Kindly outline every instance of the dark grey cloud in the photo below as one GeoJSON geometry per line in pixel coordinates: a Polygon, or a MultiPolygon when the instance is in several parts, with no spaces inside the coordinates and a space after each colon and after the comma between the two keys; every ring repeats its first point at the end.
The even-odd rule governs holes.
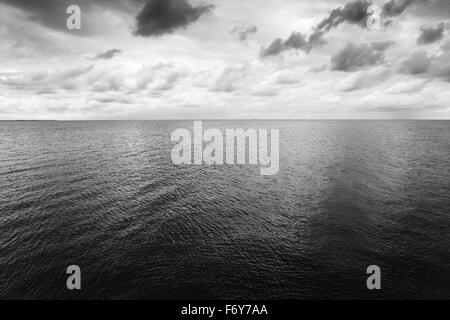
{"type": "Polygon", "coordinates": [[[332,10],[329,16],[323,20],[315,27],[319,30],[329,31],[331,29],[336,27],[341,24],[345,22],[358,25],[364,28],[368,27],[367,26],[367,21],[371,14],[368,9],[370,8],[372,2],[365,0],[361,1],[355,1],[347,3],[344,7],[340,7],[336,9],[332,10]]]}
{"type": "Polygon", "coordinates": [[[299,50],[309,53],[313,49],[326,43],[327,42],[323,39],[324,35],[334,28],[345,22],[358,25],[363,28],[367,28],[367,21],[372,13],[368,12],[372,2],[365,0],[348,2],[344,7],[340,7],[332,10],[328,17],[322,20],[318,25],[313,28],[313,32],[308,37],[299,32],[293,32],[290,37],[286,40],[279,38],[275,39],[267,48],[261,47],[260,56],[263,57],[273,56],[292,49],[299,50]]]}
{"type": "Polygon", "coordinates": [[[283,39],[279,38],[277,38],[266,48],[261,48],[260,55],[262,57],[274,56],[280,54],[283,50],[284,52],[284,43],[283,39]]]}
{"type": "Polygon", "coordinates": [[[407,11],[415,16],[431,16],[435,18],[439,16],[450,17],[450,1],[446,0],[390,0],[382,6],[381,16],[383,20],[383,24],[386,28],[393,23],[393,18],[397,17],[401,15],[407,11]]]}
{"type": "Polygon", "coordinates": [[[450,82],[450,52],[445,52],[441,54],[430,56],[424,51],[419,51],[414,53],[404,61],[401,66],[401,72],[410,74],[415,75],[419,75],[433,79],[438,79],[450,82]]]}
{"type": "Polygon", "coordinates": [[[392,17],[400,15],[410,6],[419,2],[419,0],[391,0],[387,2],[382,6],[382,15],[385,17],[392,17]]]}
{"type": "Polygon", "coordinates": [[[252,26],[245,28],[240,27],[236,26],[230,31],[230,34],[237,34],[239,38],[239,40],[243,42],[247,42],[249,36],[256,33],[258,31],[257,27],[253,25],[254,26],[252,26]]]}
{"type": "Polygon", "coordinates": [[[60,30],[67,30],[66,26],[66,22],[67,16],[66,11],[67,7],[71,4],[70,1],[58,0],[43,0],[39,1],[25,0],[0,0],[1,2],[20,9],[26,12],[29,19],[33,21],[41,24],[50,28],[60,30]]]}
{"type": "Polygon", "coordinates": [[[136,18],[136,30],[134,31],[135,35],[147,37],[155,36],[159,36],[173,32],[178,29],[185,28],[190,24],[196,21],[204,14],[210,11],[214,7],[211,5],[201,5],[194,7],[185,0],[148,0],[145,5],[136,18]]]}
{"type": "Polygon", "coordinates": [[[401,68],[401,72],[413,75],[422,74],[428,71],[429,67],[430,67],[431,61],[426,51],[417,51],[419,52],[415,52],[409,57],[402,62],[401,68]]]}
{"type": "Polygon", "coordinates": [[[308,53],[314,48],[325,43],[322,37],[324,33],[321,31],[317,30],[308,37],[299,32],[294,32],[290,35],[288,39],[284,40],[280,38],[275,39],[267,48],[261,48],[260,55],[262,57],[275,56],[285,51],[294,50],[300,50],[304,52],[308,53]]]}
{"type": "Polygon", "coordinates": [[[435,28],[421,28],[420,34],[416,42],[420,45],[424,45],[433,43],[440,40],[444,37],[444,33],[445,25],[446,24],[442,23],[435,28]]]}
{"type": "Polygon", "coordinates": [[[110,10],[117,10],[121,12],[125,12],[136,16],[135,35],[144,36],[158,36],[175,31],[176,29],[185,28],[191,23],[195,22],[202,15],[210,11],[214,6],[208,5],[193,6],[186,0],[75,0],[0,0],[1,3],[14,7],[24,12],[30,21],[34,22],[52,29],[77,35],[89,35],[96,32],[92,26],[97,23],[94,13],[95,9],[110,10]],[[68,30],[66,26],[66,21],[68,16],[66,12],[68,6],[77,4],[81,9],[82,14],[81,16],[82,24],[81,30],[68,30]]]}
{"type": "Polygon", "coordinates": [[[122,53],[123,51],[120,49],[114,49],[116,48],[109,50],[98,54],[90,60],[109,60],[122,53]]]}
{"type": "Polygon", "coordinates": [[[52,29],[65,32],[69,32],[76,35],[87,35],[95,32],[90,27],[93,19],[90,15],[91,11],[95,8],[111,9],[129,12],[133,12],[137,8],[143,4],[145,0],[63,0],[0,0],[1,3],[14,7],[24,12],[27,18],[31,21],[52,29]],[[81,18],[82,22],[82,26],[81,30],[68,30],[66,26],[66,21],[68,16],[66,12],[68,6],[75,4],[78,5],[82,12],[81,18]]]}
{"type": "Polygon", "coordinates": [[[353,71],[364,67],[377,65],[383,62],[385,57],[385,51],[394,43],[390,41],[384,41],[382,42],[375,42],[368,44],[367,43],[361,44],[349,43],[338,53],[332,56],[331,61],[331,70],[340,71],[353,71]]]}
{"type": "Polygon", "coordinates": [[[300,32],[293,32],[290,36],[284,43],[283,45],[288,49],[296,49],[303,50],[307,49],[308,41],[300,32]]]}
{"type": "Polygon", "coordinates": [[[446,0],[390,0],[382,6],[382,16],[385,18],[389,18],[398,16],[402,14],[408,10],[411,13],[416,16],[427,16],[437,18],[450,18],[450,1],[446,0]]]}

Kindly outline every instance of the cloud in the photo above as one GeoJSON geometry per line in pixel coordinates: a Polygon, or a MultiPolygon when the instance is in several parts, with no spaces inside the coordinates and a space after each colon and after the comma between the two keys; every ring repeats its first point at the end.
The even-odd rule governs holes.
{"type": "Polygon", "coordinates": [[[435,56],[431,58],[431,64],[429,70],[429,74],[433,77],[441,78],[442,79],[448,82],[450,82],[450,52],[446,52],[442,54],[435,56]]]}
{"type": "Polygon", "coordinates": [[[444,37],[444,30],[445,26],[444,23],[440,23],[436,28],[421,28],[420,34],[416,42],[420,45],[424,45],[433,43],[440,40],[444,37]]]}
{"type": "Polygon", "coordinates": [[[416,79],[412,79],[414,80],[400,81],[396,83],[386,91],[386,93],[395,94],[413,93],[417,93],[421,91],[426,87],[429,82],[430,84],[430,80],[416,79]]]}
{"type": "Polygon", "coordinates": [[[260,51],[260,56],[263,57],[274,56],[279,54],[285,50],[283,39],[279,38],[277,38],[266,48],[262,47],[260,51]]]}
{"type": "Polygon", "coordinates": [[[285,70],[279,71],[275,74],[275,83],[281,85],[289,85],[296,84],[300,83],[303,77],[303,74],[298,70],[294,68],[290,68],[285,70]]]}
{"type": "Polygon", "coordinates": [[[450,52],[450,41],[448,41],[444,43],[441,46],[441,50],[445,52],[450,52]]]}
{"type": "Polygon", "coordinates": [[[368,44],[367,43],[361,44],[349,43],[339,52],[331,57],[331,70],[340,71],[352,71],[367,66],[377,65],[383,62],[385,57],[385,51],[394,43],[390,41],[383,41],[381,42],[375,42],[368,44]]]}
{"type": "Polygon", "coordinates": [[[245,28],[240,27],[236,26],[230,31],[230,34],[237,34],[241,42],[247,42],[249,36],[256,33],[258,30],[256,26],[252,25],[252,26],[245,28]]]}
{"type": "Polygon", "coordinates": [[[187,0],[148,0],[144,7],[136,17],[136,28],[134,32],[135,35],[147,37],[156,36],[172,33],[178,29],[185,28],[190,24],[196,21],[204,14],[210,11],[214,7],[211,5],[200,5],[195,7],[188,3],[187,0]]]}
{"type": "Polygon", "coordinates": [[[107,10],[116,10],[122,13],[134,14],[137,12],[134,34],[141,36],[159,36],[165,34],[174,32],[174,30],[187,27],[190,24],[198,20],[201,15],[210,11],[214,7],[211,5],[200,5],[195,7],[189,4],[188,0],[77,0],[75,3],[71,0],[0,0],[0,2],[19,9],[25,13],[29,20],[52,29],[76,35],[88,35],[100,30],[95,30],[102,27],[98,24],[96,15],[100,12],[107,10]],[[68,30],[66,26],[66,22],[68,15],[66,12],[68,6],[75,4],[81,8],[82,30],[68,30]],[[100,7],[102,11],[98,10],[100,7]]]}
{"type": "Polygon", "coordinates": [[[401,68],[401,72],[413,75],[422,74],[428,71],[429,67],[430,67],[431,61],[426,51],[417,51],[419,52],[415,52],[409,57],[402,62],[401,68]]]}
{"type": "Polygon", "coordinates": [[[363,89],[373,87],[388,79],[392,73],[389,69],[379,66],[371,70],[358,72],[357,72],[347,77],[337,84],[336,89],[340,91],[349,92],[363,89]]]}
{"type": "Polygon", "coordinates": [[[371,7],[371,2],[365,0],[361,1],[355,1],[347,3],[344,7],[340,7],[332,10],[328,17],[322,20],[318,25],[313,28],[313,32],[308,37],[299,32],[293,32],[290,37],[286,40],[279,38],[275,39],[267,48],[261,48],[260,55],[262,57],[274,56],[286,51],[294,49],[309,53],[314,48],[322,45],[327,42],[322,37],[332,29],[345,22],[358,25],[363,28],[367,28],[367,19],[373,14],[367,11],[371,7]]]}
{"type": "Polygon", "coordinates": [[[167,91],[173,89],[179,80],[180,79],[185,76],[185,74],[181,72],[171,72],[156,81],[155,82],[153,87],[152,88],[153,91],[167,91]]]}
{"type": "Polygon", "coordinates": [[[75,1],[71,0],[0,0],[0,2],[16,8],[26,13],[26,18],[30,21],[34,22],[51,29],[69,33],[73,35],[89,35],[99,30],[95,30],[94,25],[98,27],[98,22],[93,16],[93,11],[99,7],[121,11],[131,12],[133,7],[144,2],[144,0],[79,0],[75,1]],[[68,15],[66,11],[68,7],[68,6],[75,4],[81,8],[81,30],[69,30],[66,26],[66,22],[68,15]]]}
{"type": "Polygon", "coordinates": [[[254,96],[267,97],[271,97],[278,96],[280,93],[280,89],[275,87],[272,85],[269,86],[265,85],[267,86],[263,86],[253,89],[250,94],[254,96]]]}
{"type": "Polygon", "coordinates": [[[383,23],[386,27],[392,24],[393,20],[389,18],[396,17],[402,15],[405,11],[409,10],[409,13],[416,16],[430,16],[435,19],[438,17],[450,17],[450,2],[447,0],[390,0],[382,6],[381,16],[384,21],[383,23]]]}
{"type": "Polygon", "coordinates": [[[239,65],[235,66],[230,66],[225,68],[216,80],[213,85],[211,89],[212,91],[221,92],[231,92],[236,90],[240,88],[242,80],[244,80],[248,74],[248,66],[244,65],[239,65]]]}
{"type": "Polygon", "coordinates": [[[345,22],[358,25],[363,28],[367,27],[367,20],[372,15],[368,11],[371,5],[371,2],[365,0],[363,1],[355,1],[347,3],[344,7],[340,7],[336,9],[332,10],[329,16],[323,20],[317,25],[316,29],[321,30],[328,31],[333,28],[345,22]]]}
{"type": "Polygon", "coordinates": [[[450,1],[446,0],[391,0],[382,5],[382,17],[387,18],[399,16],[408,10],[415,16],[427,16],[435,18],[450,18],[450,1]]]}
{"type": "Polygon", "coordinates": [[[148,90],[156,92],[167,91],[175,87],[178,81],[185,76],[187,72],[177,67],[170,63],[159,63],[155,65],[146,66],[142,68],[132,75],[134,79],[134,84],[132,90],[136,92],[141,91],[148,91],[148,90]]]}
{"type": "Polygon", "coordinates": [[[441,54],[433,56],[429,56],[425,51],[419,51],[414,53],[408,58],[403,62],[400,70],[405,73],[413,75],[422,75],[426,77],[433,78],[437,78],[445,81],[450,82],[450,52],[445,52],[441,54]]]}
{"type": "Polygon", "coordinates": [[[65,93],[87,93],[122,94],[126,96],[134,94],[141,94],[148,95],[161,94],[172,89],[183,79],[189,74],[187,69],[170,64],[160,63],[155,65],[145,66],[141,66],[131,69],[125,64],[119,64],[112,68],[106,65],[97,65],[79,66],[64,70],[47,71],[0,74],[0,86],[15,92],[24,92],[24,93],[45,95],[52,94],[62,95],[65,93]]]}
{"type": "Polygon", "coordinates": [[[382,15],[385,17],[392,17],[400,15],[409,7],[414,4],[420,1],[416,0],[390,0],[382,6],[382,15]]]}
{"type": "Polygon", "coordinates": [[[91,59],[92,60],[109,60],[113,58],[117,55],[121,54],[123,51],[119,49],[112,49],[105,52],[97,54],[96,56],[91,59]]]}
{"type": "Polygon", "coordinates": [[[446,0],[423,0],[421,1],[417,0],[413,3],[417,4],[413,8],[412,12],[416,15],[419,16],[431,17],[435,19],[440,18],[450,18],[450,1],[446,0]]]}
{"type": "Polygon", "coordinates": [[[133,104],[133,100],[126,97],[124,97],[120,95],[112,93],[107,94],[101,93],[103,94],[97,94],[93,96],[93,97],[88,100],[99,103],[106,104],[116,103],[121,104],[133,104]]]}
{"type": "Polygon", "coordinates": [[[294,50],[300,50],[304,52],[309,53],[314,47],[322,45],[326,42],[322,39],[323,31],[317,31],[312,33],[308,38],[299,32],[293,32],[288,39],[284,40],[280,38],[275,39],[267,48],[261,48],[260,53],[261,57],[275,56],[285,51],[294,50]]]}
{"type": "Polygon", "coordinates": [[[89,65],[90,66],[76,67],[65,70],[61,70],[50,72],[45,71],[20,73],[0,77],[0,84],[14,90],[23,91],[33,91],[39,94],[57,93],[57,89],[72,90],[78,88],[80,80],[90,73],[94,68],[93,66],[89,65]]]}
{"type": "Polygon", "coordinates": [[[0,0],[0,2],[13,6],[27,12],[29,20],[31,20],[47,27],[58,30],[67,31],[66,22],[67,17],[66,10],[69,5],[70,5],[69,1],[47,0],[38,1],[22,0],[0,0]]]}
{"type": "Polygon", "coordinates": [[[287,50],[292,49],[308,50],[308,40],[299,32],[293,32],[288,39],[284,42],[284,46],[287,50]]]}

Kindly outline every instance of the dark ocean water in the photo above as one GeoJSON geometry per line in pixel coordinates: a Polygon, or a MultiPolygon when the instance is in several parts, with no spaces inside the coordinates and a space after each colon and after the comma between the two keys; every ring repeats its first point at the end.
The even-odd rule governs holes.
{"type": "Polygon", "coordinates": [[[176,166],[172,164],[170,133],[177,128],[192,128],[193,121],[79,122],[5,122],[0,122],[0,298],[124,298],[183,299],[208,298],[281,299],[304,298],[450,298],[450,121],[204,121],[204,127],[231,128],[280,128],[280,173],[275,176],[261,176],[257,166],[176,166]],[[366,290],[366,266],[377,264],[382,268],[382,291],[374,292],[366,290]],[[66,267],[72,264],[80,265],[82,272],[82,291],[73,292],[66,289],[66,267]]]}

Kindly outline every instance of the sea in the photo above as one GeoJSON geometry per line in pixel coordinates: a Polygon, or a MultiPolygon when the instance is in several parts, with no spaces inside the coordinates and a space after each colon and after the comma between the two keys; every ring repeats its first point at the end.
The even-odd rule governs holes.
{"type": "Polygon", "coordinates": [[[257,165],[173,165],[171,133],[178,128],[192,129],[194,122],[190,120],[170,121],[0,121],[0,299],[11,299],[309,299],[450,299],[450,121],[290,120],[253,120],[203,121],[204,128],[278,129],[280,133],[279,172],[272,176],[262,176],[257,165]],[[69,290],[66,286],[69,265],[78,265],[81,271],[81,290],[69,290]],[[381,290],[367,289],[367,266],[377,265],[381,271],[381,290]]]}

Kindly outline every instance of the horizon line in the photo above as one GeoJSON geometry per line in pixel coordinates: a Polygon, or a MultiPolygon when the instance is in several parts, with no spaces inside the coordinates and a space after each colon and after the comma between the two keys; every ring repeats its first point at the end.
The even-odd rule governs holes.
{"type": "Polygon", "coordinates": [[[7,122],[5,121],[16,122],[82,122],[109,121],[176,121],[450,121],[450,119],[435,119],[431,118],[413,119],[404,118],[392,119],[387,119],[379,118],[375,119],[359,118],[358,119],[350,118],[323,119],[317,118],[313,119],[301,118],[276,118],[272,119],[258,118],[227,118],[223,119],[217,118],[207,118],[203,119],[193,118],[166,118],[164,119],[0,119],[1,122],[7,122]]]}

